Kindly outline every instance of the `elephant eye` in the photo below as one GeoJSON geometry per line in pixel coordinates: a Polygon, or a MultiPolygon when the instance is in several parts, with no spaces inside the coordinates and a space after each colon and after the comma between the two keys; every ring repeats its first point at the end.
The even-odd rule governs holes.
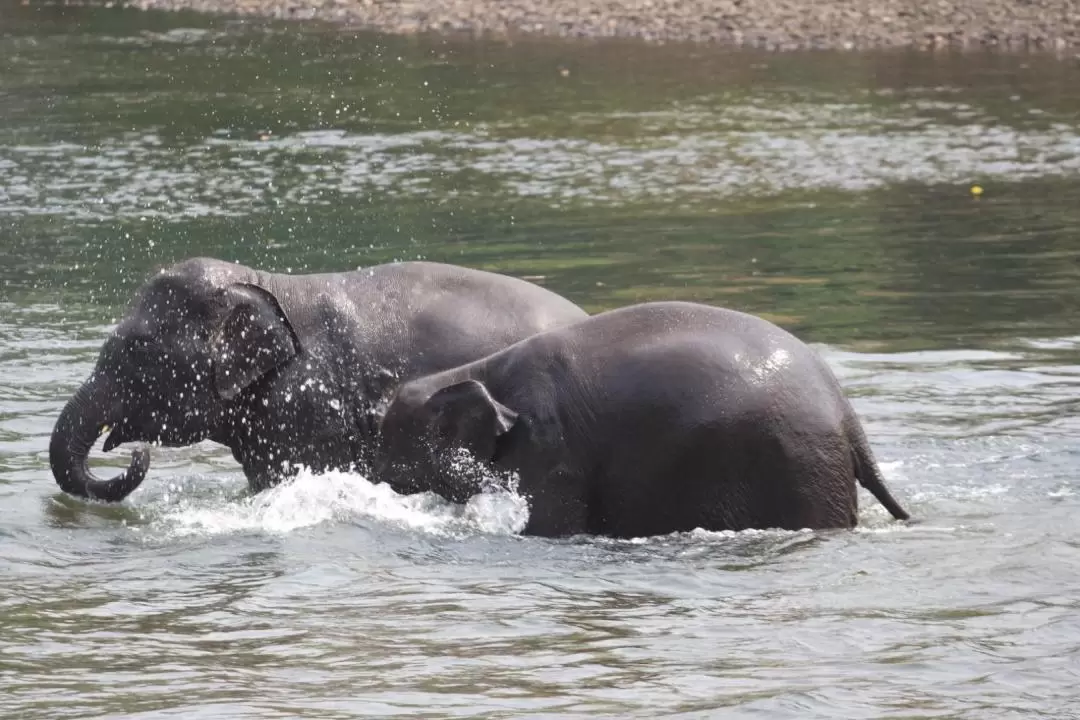
{"type": "Polygon", "coordinates": [[[160,351],[160,347],[156,341],[152,338],[146,337],[133,337],[128,344],[128,351],[137,354],[148,354],[160,351]]]}

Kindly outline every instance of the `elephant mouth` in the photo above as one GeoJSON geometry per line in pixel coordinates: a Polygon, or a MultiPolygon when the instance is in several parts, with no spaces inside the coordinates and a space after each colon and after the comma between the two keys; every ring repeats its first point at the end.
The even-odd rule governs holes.
{"type": "Polygon", "coordinates": [[[147,443],[153,445],[168,447],[184,447],[197,442],[202,438],[194,436],[183,428],[178,426],[169,426],[157,428],[150,428],[124,418],[102,428],[101,433],[109,432],[103,444],[103,451],[108,452],[126,443],[147,443]]]}
{"type": "Polygon", "coordinates": [[[121,445],[128,443],[147,443],[152,445],[176,447],[191,444],[181,439],[170,438],[159,432],[148,432],[140,431],[139,427],[125,420],[121,420],[110,427],[106,426],[102,429],[102,433],[109,432],[102,446],[103,452],[109,452],[121,445]]]}
{"type": "MultiPolygon", "coordinates": [[[[112,479],[100,479],[90,471],[87,461],[90,450],[104,432],[109,431],[112,419],[118,414],[101,399],[101,393],[88,385],[83,385],[63,409],[54,428],[49,445],[50,465],[57,483],[63,491],[79,497],[110,502],[119,502],[138,487],[145,477],[150,463],[149,451],[144,447],[138,447],[133,451],[128,469],[112,479]]],[[[115,427],[105,443],[105,449],[109,450],[128,438],[122,427],[115,427]]]]}
{"type": "Polygon", "coordinates": [[[101,433],[110,432],[103,443],[103,451],[108,452],[125,443],[139,441],[144,441],[144,438],[136,437],[128,423],[123,420],[114,424],[111,428],[107,425],[102,428],[101,433]]]}

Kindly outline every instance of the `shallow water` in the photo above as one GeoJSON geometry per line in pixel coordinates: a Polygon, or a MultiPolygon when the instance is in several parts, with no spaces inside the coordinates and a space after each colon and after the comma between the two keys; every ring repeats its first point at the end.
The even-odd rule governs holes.
{"type": "MultiPolygon", "coordinates": [[[[0,613],[0,716],[26,718],[466,716],[1058,718],[1072,716],[1080,656],[1080,531],[1076,530],[1080,348],[1076,325],[1080,172],[1080,64],[1043,56],[876,54],[761,54],[685,46],[397,39],[330,29],[106,10],[23,7],[0,0],[0,613]],[[856,404],[890,485],[920,523],[898,527],[865,493],[857,532],[703,533],[630,541],[520,538],[527,507],[513,494],[485,495],[460,508],[427,496],[402,498],[357,476],[330,472],[248,498],[236,463],[216,445],[155,451],[149,480],[120,507],[85,504],[59,494],[48,470],[46,443],[59,409],[89,372],[101,343],[134,288],[155,268],[200,253],[279,270],[317,271],[421,256],[529,276],[594,310],[657,297],[713,302],[764,314],[819,346],[856,404]]],[[[95,464],[117,468],[126,455],[95,453],[95,464]]]]}

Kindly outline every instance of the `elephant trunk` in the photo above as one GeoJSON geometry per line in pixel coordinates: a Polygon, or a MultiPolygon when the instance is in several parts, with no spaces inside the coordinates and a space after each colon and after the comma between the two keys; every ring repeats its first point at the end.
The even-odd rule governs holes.
{"type": "Polygon", "coordinates": [[[114,478],[106,480],[95,477],[89,469],[87,461],[90,450],[111,421],[115,420],[105,393],[92,390],[92,380],[78,390],[62,411],[53,430],[49,448],[51,469],[58,484],[64,492],[83,498],[111,502],[119,502],[138,487],[144,479],[149,468],[149,450],[141,446],[133,451],[129,468],[114,478]]]}

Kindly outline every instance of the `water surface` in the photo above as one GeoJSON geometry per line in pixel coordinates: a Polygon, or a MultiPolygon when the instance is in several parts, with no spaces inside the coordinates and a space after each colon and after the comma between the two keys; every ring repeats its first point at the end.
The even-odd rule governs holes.
{"type": "MultiPolygon", "coordinates": [[[[0,680],[0,715],[23,718],[102,717],[748,717],[1063,718],[1073,713],[1080,656],[1080,532],[1076,531],[1080,363],[1076,230],[1080,220],[1080,64],[1045,56],[734,52],[699,46],[394,38],[331,28],[98,9],[28,7],[0,0],[0,680]],[[532,278],[594,310],[650,299],[697,299],[763,314],[819,346],[856,404],[891,487],[921,523],[898,527],[865,493],[858,532],[697,533],[635,541],[518,537],[527,508],[514,494],[483,496],[460,508],[427,496],[401,498],[352,474],[309,475],[251,499],[233,459],[214,444],[155,452],[150,479],[118,508],[83,503],[60,495],[47,468],[47,439],[60,407],[89,372],[102,341],[138,284],[156,268],[198,253],[288,272],[339,270],[396,259],[440,259],[532,278]]],[[[125,453],[94,454],[98,466],[121,467],[125,453]]]]}

